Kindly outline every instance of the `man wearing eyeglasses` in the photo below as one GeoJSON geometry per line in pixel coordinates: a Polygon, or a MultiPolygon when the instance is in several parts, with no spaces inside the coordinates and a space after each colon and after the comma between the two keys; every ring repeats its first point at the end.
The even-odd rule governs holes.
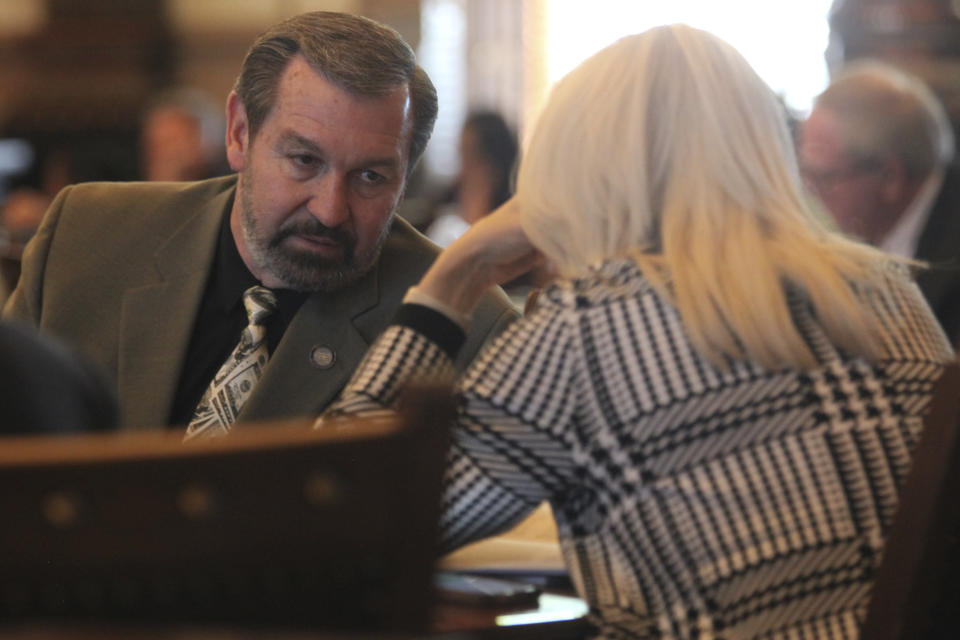
{"type": "Polygon", "coordinates": [[[928,262],[931,267],[918,274],[918,283],[948,335],[955,339],[960,331],[960,176],[950,167],[954,156],[954,134],[942,105],[922,80],[878,61],[855,62],[840,72],[821,95],[800,131],[798,150],[801,172],[808,188],[824,205],[843,232],[895,254],[928,262]]]}

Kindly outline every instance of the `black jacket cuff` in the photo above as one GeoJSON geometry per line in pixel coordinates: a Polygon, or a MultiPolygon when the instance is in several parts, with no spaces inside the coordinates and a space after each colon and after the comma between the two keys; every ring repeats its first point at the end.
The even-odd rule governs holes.
{"type": "Polygon", "coordinates": [[[394,317],[393,323],[399,325],[407,327],[419,333],[436,344],[453,360],[466,340],[466,334],[460,326],[442,313],[424,305],[412,303],[406,303],[401,305],[394,317]]]}

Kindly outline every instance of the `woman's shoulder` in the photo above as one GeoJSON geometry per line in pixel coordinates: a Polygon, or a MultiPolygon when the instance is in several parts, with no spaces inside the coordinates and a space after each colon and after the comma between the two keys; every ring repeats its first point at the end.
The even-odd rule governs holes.
{"type": "Polygon", "coordinates": [[[542,298],[551,305],[562,308],[577,309],[597,307],[627,298],[635,298],[654,293],[654,289],[635,262],[628,258],[606,260],[591,267],[581,276],[561,279],[548,286],[543,292],[542,298]]]}
{"type": "Polygon", "coordinates": [[[889,352],[896,354],[921,354],[925,358],[943,361],[954,359],[954,352],[950,342],[907,266],[899,263],[887,267],[884,272],[885,295],[865,295],[872,312],[880,316],[883,336],[889,352]]]}

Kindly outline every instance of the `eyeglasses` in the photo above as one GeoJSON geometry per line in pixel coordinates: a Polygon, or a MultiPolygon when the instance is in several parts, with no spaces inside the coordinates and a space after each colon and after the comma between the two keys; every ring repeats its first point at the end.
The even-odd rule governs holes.
{"type": "Polygon", "coordinates": [[[820,170],[805,166],[800,166],[800,174],[807,187],[817,193],[827,193],[832,191],[843,182],[875,173],[880,167],[880,163],[873,161],[865,161],[842,169],[828,170],[820,170]]]}

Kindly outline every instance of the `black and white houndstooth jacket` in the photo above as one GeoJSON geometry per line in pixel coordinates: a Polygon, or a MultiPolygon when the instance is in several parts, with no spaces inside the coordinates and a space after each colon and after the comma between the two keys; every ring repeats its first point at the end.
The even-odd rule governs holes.
{"type": "MultiPolygon", "coordinates": [[[[632,262],[607,262],[589,278],[557,284],[544,291],[538,310],[513,324],[459,381],[459,412],[449,469],[442,529],[450,548],[503,530],[545,499],[553,506],[565,560],[578,592],[589,604],[604,638],[856,638],[884,541],[936,377],[953,353],[913,283],[892,273],[895,303],[874,305],[883,322],[890,359],[874,365],[845,357],[832,347],[801,300],[794,305],[796,324],[823,364],[814,371],[771,371],[746,363],[733,363],[729,371],[715,369],[693,349],[675,310],[654,291],[632,262]]],[[[359,413],[390,406],[404,385],[419,375],[453,374],[446,351],[438,345],[451,340],[426,313],[409,313],[377,340],[332,413],[359,413]]]]}

